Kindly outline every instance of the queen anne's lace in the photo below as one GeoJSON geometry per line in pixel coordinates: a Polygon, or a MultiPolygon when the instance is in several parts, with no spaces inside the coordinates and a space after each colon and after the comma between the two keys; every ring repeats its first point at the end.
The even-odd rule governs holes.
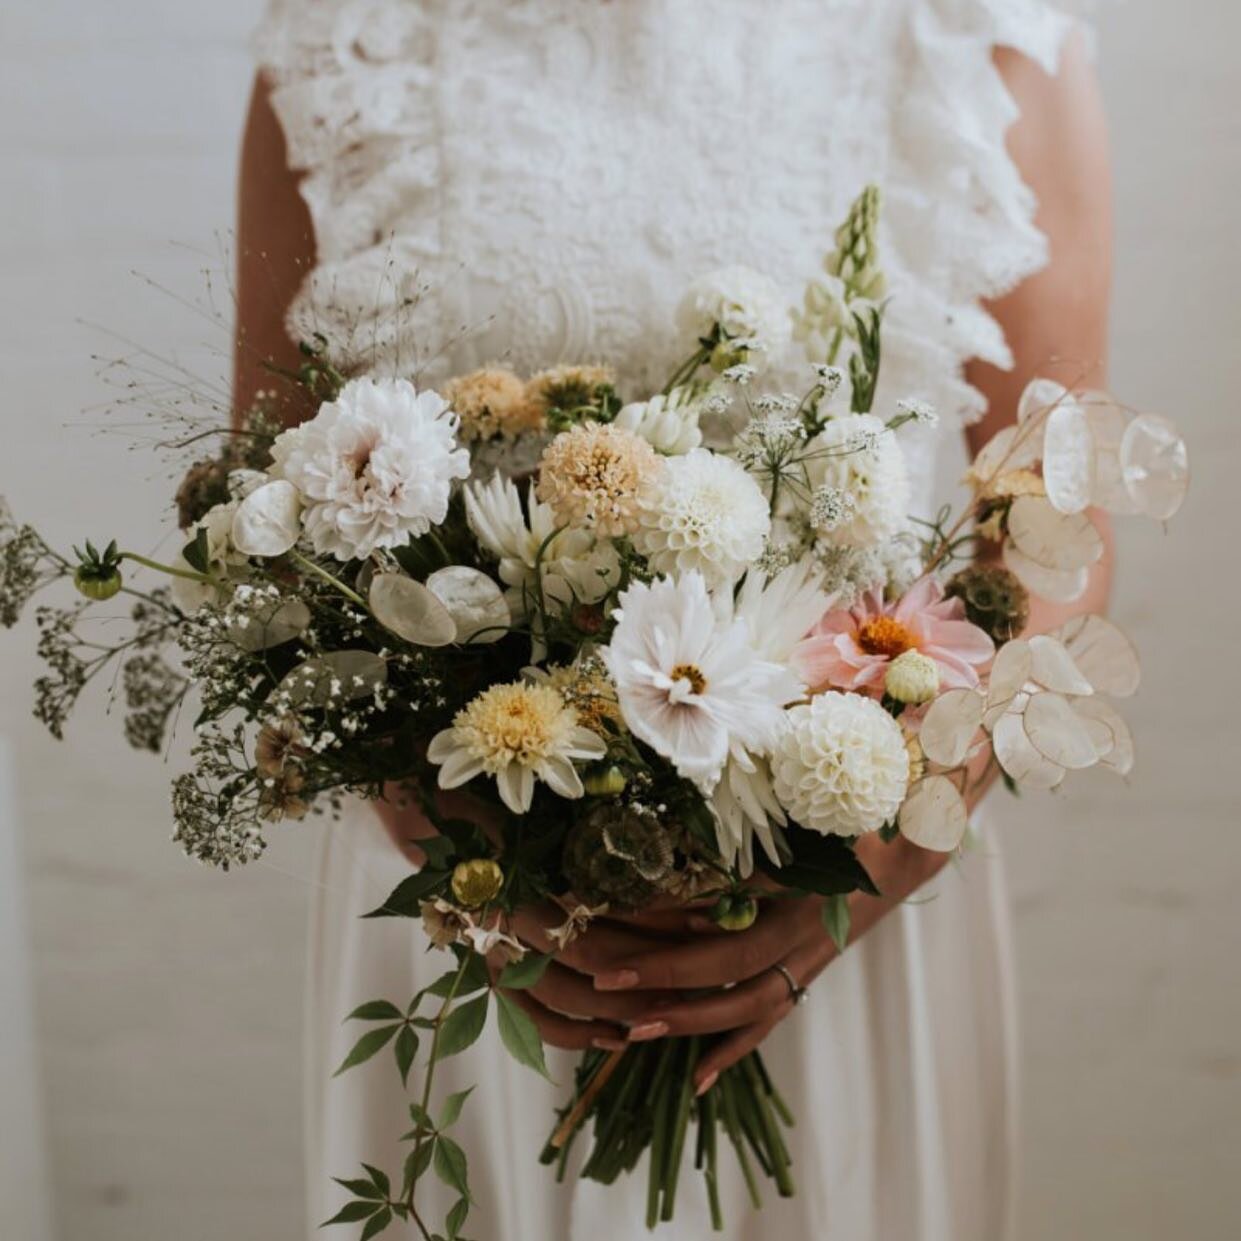
{"type": "Polygon", "coordinates": [[[979,303],[1010,288],[1045,261],[1045,241],[1033,224],[1034,202],[1003,146],[1015,107],[990,59],[993,44],[1010,44],[1052,69],[1071,19],[1045,0],[722,0],[708,8],[675,0],[273,0],[258,45],[316,230],[319,260],[291,310],[291,329],[301,337],[320,329],[374,367],[438,378],[499,359],[525,373],[559,361],[608,357],[627,396],[662,381],[685,347],[672,329],[676,304],[691,279],[728,263],[743,262],[769,274],[793,303],[830,243],[829,229],[862,184],[875,180],[886,194],[883,259],[893,293],[878,411],[909,393],[968,420],[982,405],[960,370],[971,356],[1005,365],[1010,358],[1001,331],[979,303]]]}

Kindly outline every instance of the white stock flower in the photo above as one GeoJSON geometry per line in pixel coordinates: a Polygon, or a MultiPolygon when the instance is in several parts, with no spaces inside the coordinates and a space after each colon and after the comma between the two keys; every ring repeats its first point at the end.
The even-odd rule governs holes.
{"type": "Polygon", "coordinates": [[[909,779],[909,753],[899,724],[875,701],[857,694],[828,691],[785,713],[786,727],[777,742],[771,759],[774,793],[792,819],[802,827],[824,834],[852,836],[879,829],[895,817],[905,797],[909,779]]]}
{"type": "Polygon", "coordinates": [[[419,393],[406,379],[362,379],[348,381],[334,401],[323,404],[314,418],[279,435],[272,446],[273,476],[293,482],[302,496],[304,529],[316,553],[344,560],[365,558],[377,549],[399,546],[445,519],[453,482],[469,475],[469,453],[457,444],[457,420],[442,397],[430,390],[419,393]]]}
{"type": "Polygon", "coordinates": [[[634,584],[621,595],[616,628],[602,656],[616,685],[621,712],[632,733],[670,761],[681,775],[708,789],[717,781],[731,750],[765,753],[780,729],[784,705],[799,698],[804,686],[790,670],[762,657],[754,647],[746,620],[718,618],[702,575],[692,571],[681,578],[634,584]]]}
{"type": "Polygon", "coordinates": [[[621,409],[614,419],[614,425],[640,436],[659,452],[668,455],[681,455],[701,446],[704,436],[699,426],[702,403],[689,397],[688,389],[681,387],[667,394],[658,394],[647,401],[628,404],[621,409]]]}
{"type": "Polygon", "coordinates": [[[792,323],[788,307],[777,285],[768,277],[748,267],[737,265],[716,270],[698,279],[690,286],[678,309],[678,325],[684,333],[697,339],[709,336],[718,324],[726,337],[745,349],[747,362],[763,365],[788,346],[792,333],[792,323]]]}
{"type": "Polygon", "coordinates": [[[877,546],[905,528],[910,501],[910,486],[903,452],[895,436],[888,432],[883,422],[873,415],[861,414],[832,419],[807,447],[804,460],[814,490],[829,489],[850,498],[852,504],[838,523],[820,532],[825,541],[835,546],[865,548],[877,546]]]}
{"type": "Polygon", "coordinates": [[[762,554],[771,525],[768,501],[756,481],[734,460],[699,447],[684,456],[667,459],[662,477],[643,507],[640,526],[633,536],[634,544],[656,573],[700,572],[713,587],[733,582],[762,554]]]}

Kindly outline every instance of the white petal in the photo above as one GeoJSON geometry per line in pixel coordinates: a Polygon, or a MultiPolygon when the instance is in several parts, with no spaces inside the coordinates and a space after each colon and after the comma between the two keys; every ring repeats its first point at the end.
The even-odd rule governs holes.
{"type": "Polygon", "coordinates": [[[939,852],[950,852],[958,847],[967,830],[968,818],[966,806],[955,784],[945,776],[932,774],[915,785],[900,810],[898,820],[901,833],[913,843],[927,849],[939,852]]]}
{"type": "Polygon", "coordinates": [[[1092,521],[1083,513],[1061,513],[1043,496],[1020,496],[1013,503],[1008,514],[1007,527],[1009,538],[1018,551],[1044,568],[1064,571],[1083,568],[1097,562],[1103,554],[1102,538],[1092,521]]]}
{"type": "Polygon", "coordinates": [[[1093,766],[1098,760],[1098,754],[1089,729],[1065,699],[1057,694],[1046,692],[1032,695],[1023,715],[1025,733],[1031,744],[1043,757],[1058,766],[1074,770],[1084,769],[1093,766]]]}
{"type": "Polygon", "coordinates": [[[1178,511],[1187,493],[1189,484],[1189,466],[1186,446],[1173,424],[1168,420],[1152,415],[1139,415],[1126,428],[1120,450],[1120,462],[1124,484],[1131,499],[1141,512],[1157,521],[1167,521],[1178,511]]]}
{"type": "Polygon", "coordinates": [[[1101,616],[1092,614],[1073,618],[1053,635],[1063,642],[1079,669],[1097,692],[1116,697],[1127,697],[1136,692],[1140,682],[1140,662],[1132,642],[1114,623],[1101,616]]]}
{"type": "Polygon", "coordinates": [[[1005,543],[1002,554],[1003,562],[1033,594],[1053,602],[1072,602],[1081,597],[1089,583],[1089,570],[1085,568],[1066,570],[1047,569],[1020,552],[1010,543],[1005,543]]]}
{"type": "Polygon", "coordinates": [[[266,483],[249,493],[237,508],[232,521],[231,539],[235,548],[247,556],[276,557],[284,554],[296,544],[301,532],[301,500],[297,488],[288,480],[278,479],[266,483]]]}
{"type": "Polygon", "coordinates": [[[1094,691],[1090,681],[1082,674],[1065,646],[1056,638],[1049,635],[1034,635],[1029,640],[1031,663],[1029,678],[1043,689],[1066,695],[1089,695],[1094,691]]]}
{"type": "Polygon", "coordinates": [[[1132,735],[1127,723],[1112,705],[1099,697],[1087,698],[1073,702],[1073,708],[1086,722],[1099,755],[1099,763],[1123,776],[1128,774],[1132,768],[1134,759],[1134,749],[1132,735]]]}
{"type": "Polygon", "coordinates": [[[584,788],[576,770],[571,762],[566,759],[554,756],[545,760],[539,773],[544,782],[561,797],[572,800],[583,796],[584,788]]]}
{"type": "Polygon", "coordinates": [[[443,789],[454,789],[466,783],[484,771],[484,763],[464,749],[453,749],[452,753],[442,760],[438,778],[439,787],[443,789]]]}
{"type": "Polygon", "coordinates": [[[1044,757],[1028,740],[1021,713],[1008,712],[996,722],[993,732],[993,745],[996,758],[1002,769],[1019,785],[1048,789],[1058,787],[1065,775],[1065,769],[1044,757]]]}
{"type": "Polygon", "coordinates": [[[526,768],[515,762],[511,762],[497,772],[496,776],[498,792],[502,800],[509,809],[518,814],[525,814],[529,809],[533,794],[533,774],[526,768]]]}
{"type": "Polygon", "coordinates": [[[456,640],[456,624],[447,608],[426,586],[398,573],[383,573],[375,576],[368,593],[368,601],[372,614],[387,629],[415,645],[434,647],[447,645],[456,640]]]}
{"type": "Polygon", "coordinates": [[[500,587],[489,577],[480,571],[464,565],[452,565],[436,571],[426,579],[426,588],[442,602],[454,622],[457,641],[483,644],[497,641],[510,630],[512,619],[508,603],[500,587]]]}
{"type": "Polygon", "coordinates": [[[1074,400],[1066,400],[1051,411],[1046,422],[1043,450],[1043,477],[1048,499],[1055,508],[1064,513],[1075,513],[1084,510],[1090,504],[1095,474],[1095,450],[1090,428],[1084,413],[1074,400]]]}
{"type": "Polygon", "coordinates": [[[985,706],[984,696],[971,688],[946,691],[934,700],[923,719],[919,732],[919,741],[926,757],[937,764],[951,768],[963,762],[981,725],[985,706]]]}

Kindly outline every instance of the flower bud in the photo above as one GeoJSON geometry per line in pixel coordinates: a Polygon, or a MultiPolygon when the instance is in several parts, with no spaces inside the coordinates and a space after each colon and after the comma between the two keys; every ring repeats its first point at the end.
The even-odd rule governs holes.
{"type": "Polygon", "coordinates": [[[454,897],[459,904],[467,908],[477,908],[488,903],[500,892],[504,881],[503,872],[498,864],[490,859],[479,858],[459,863],[454,869],[451,878],[451,886],[454,897]]]}
{"type": "Polygon", "coordinates": [[[754,898],[741,894],[729,893],[720,897],[712,908],[710,915],[713,921],[724,930],[733,931],[743,931],[752,926],[757,919],[758,911],[758,903],[754,898]]]}
{"type": "Polygon", "coordinates": [[[886,692],[892,699],[905,704],[922,704],[930,701],[938,694],[940,681],[938,666],[933,659],[915,650],[906,650],[889,664],[886,672],[884,686],[886,692]]]}
{"type": "Polygon", "coordinates": [[[104,564],[80,564],[74,572],[74,584],[79,593],[93,601],[104,601],[113,597],[121,590],[123,583],[121,572],[114,565],[104,564]]]}
{"type": "Polygon", "coordinates": [[[587,794],[592,796],[607,797],[616,796],[623,792],[627,784],[627,778],[618,766],[612,765],[588,773],[583,779],[583,786],[587,794]]]}

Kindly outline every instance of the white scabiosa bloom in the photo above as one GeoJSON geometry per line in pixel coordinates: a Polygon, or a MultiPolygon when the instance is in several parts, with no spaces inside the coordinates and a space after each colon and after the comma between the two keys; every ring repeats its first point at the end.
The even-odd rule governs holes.
{"type": "Polygon", "coordinates": [[[469,475],[469,455],[457,442],[457,419],[444,399],[433,391],[418,392],[407,380],[362,378],[347,382],[335,401],[324,403],[314,418],[279,435],[272,446],[273,476],[295,484],[304,501],[303,526],[315,552],[342,560],[365,558],[377,549],[399,546],[445,520],[453,482],[469,475]]]}
{"type": "Polygon", "coordinates": [[[745,361],[752,365],[763,365],[786,349],[791,339],[792,323],[786,301],[774,281],[749,267],[738,265],[717,270],[700,278],[691,285],[678,309],[678,325],[685,334],[697,338],[709,337],[718,326],[728,341],[735,342],[745,361]]]}
{"type": "Polygon", "coordinates": [[[904,455],[896,438],[879,418],[867,413],[832,419],[807,446],[803,459],[815,492],[848,498],[843,511],[819,532],[825,542],[838,547],[871,548],[885,542],[905,528],[910,502],[910,486],[904,455]]]}
{"type": "Polygon", "coordinates": [[[743,619],[719,620],[702,575],[692,571],[679,579],[634,584],[621,594],[616,628],[602,656],[616,686],[620,710],[631,732],[674,765],[680,774],[709,790],[717,782],[731,750],[765,753],[780,729],[784,705],[799,698],[804,687],[792,670],[762,658],[752,643],[748,625],[743,619]]]}
{"type": "Polygon", "coordinates": [[[613,425],[636,434],[648,442],[657,451],[666,455],[682,455],[702,445],[703,435],[699,425],[702,403],[690,398],[688,389],[681,387],[667,394],[658,394],[647,401],[628,404],[621,409],[614,419],[613,425]]]}
{"type": "Polygon", "coordinates": [[[794,822],[812,831],[851,837],[878,829],[894,819],[904,799],[909,781],[910,756],[899,724],[875,701],[860,695],[830,691],[786,712],[786,726],[775,746],[771,760],[774,793],[794,822]]]}
{"type": "Polygon", "coordinates": [[[713,587],[734,583],[762,553],[771,527],[769,503],[755,480],[734,460],[700,447],[681,457],[667,458],[661,481],[644,502],[639,527],[632,537],[635,546],[656,573],[679,574],[696,571],[713,587]]]}
{"type": "Polygon", "coordinates": [[[523,814],[531,808],[536,778],[546,783],[559,797],[579,799],[584,791],[573,760],[593,761],[602,758],[607,750],[604,741],[594,732],[582,726],[575,711],[551,686],[517,682],[490,686],[458,712],[451,727],[435,735],[428,749],[428,760],[440,766],[438,782],[442,789],[457,788],[479,775],[494,776],[501,799],[514,813],[523,814]]]}

